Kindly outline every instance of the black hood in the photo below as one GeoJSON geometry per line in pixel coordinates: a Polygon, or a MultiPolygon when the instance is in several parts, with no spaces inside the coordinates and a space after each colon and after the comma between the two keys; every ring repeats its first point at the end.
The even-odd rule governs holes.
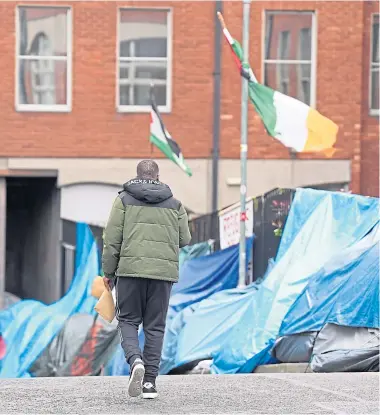
{"type": "Polygon", "coordinates": [[[130,195],[136,199],[150,204],[154,204],[162,202],[172,197],[173,195],[170,188],[165,184],[157,180],[141,179],[136,178],[127,182],[123,186],[124,190],[130,195]]]}

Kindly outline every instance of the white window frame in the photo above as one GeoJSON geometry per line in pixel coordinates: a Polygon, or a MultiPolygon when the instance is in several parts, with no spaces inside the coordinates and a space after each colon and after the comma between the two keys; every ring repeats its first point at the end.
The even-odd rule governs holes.
{"type": "Polygon", "coordinates": [[[16,40],[15,44],[16,48],[15,57],[15,107],[17,112],[71,112],[72,108],[72,64],[73,38],[72,33],[73,29],[72,18],[72,7],[68,5],[52,5],[48,4],[44,5],[22,4],[16,5],[16,11],[15,15],[16,19],[16,40]],[[58,104],[21,104],[19,101],[19,95],[20,91],[19,78],[20,60],[35,60],[46,59],[46,57],[33,55],[20,57],[19,53],[20,31],[19,13],[21,8],[38,8],[63,9],[67,10],[66,19],[66,29],[67,37],[66,41],[67,47],[67,52],[66,56],[48,56],[48,59],[52,61],[66,61],[66,67],[67,76],[66,81],[66,91],[67,103],[62,105],[58,104]]]}
{"type": "Polygon", "coordinates": [[[63,275],[63,295],[67,292],[74,277],[75,271],[75,263],[76,247],[70,244],[64,243],[62,243],[62,247],[65,253],[64,256],[63,268],[64,266],[63,275]],[[71,264],[72,266],[72,270],[68,269],[68,268],[71,264]]]}
{"type": "Polygon", "coordinates": [[[262,34],[263,32],[262,41],[262,74],[261,78],[264,85],[265,83],[265,64],[275,64],[279,63],[298,64],[302,63],[311,64],[310,96],[310,107],[315,108],[317,100],[317,49],[318,42],[317,35],[318,31],[317,26],[317,10],[304,10],[294,11],[265,9],[267,10],[263,10],[262,19],[262,34]],[[312,16],[311,37],[311,44],[312,48],[311,53],[311,60],[288,60],[266,59],[265,54],[266,49],[265,46],[265,35],[267,16],[270,15],[285,15],[283,14],[292,15],[296,15],[296,16],[304,14],[310,15],[312,16]]]}
{"type": "MultiPolygon", "coordinates": [[[[371,107],[372,101],[372,74],[373,72],[377,72],[379,73],[378,77],[380,74],[380,65],[379,63],[375,63],[372,61],[373,51],[373,30],[374,20],[376,15],[380,22],[380,14],[378,13],[374,13],[371,15],[370,38],[370,50],[369,73],[369,85],[368,96],[369,114],[372,116],[379,116],[380,114],[380,109],[375,109],[371,107]]],[[[380,41],[379,39],[378,46],[379,48],[380,46],[380,41]]]]}
{"type": "Polygon", "coordinates": [[[123,10],[162,11],[167,13],[167,58],[125,58],[125,61],[142,61],[146,60],[147,62],[162,59],[162,61],[166,60],[167,64],[167,76],[166,83],[167,87],[166,102],[166,106],[157,106],[161,113],[170,113],[172,109],[172,69],[173,35],[173,15],[172,8],[163,7],[119,7],[117,15],[116,56],[116,110],[121,113],[147,113],[151,111],[151,105],[146,105],[142,106],[138,105],[120,105],[120,62],[122,58],[120,56],[120,33],[121,13],[123,10]]]}

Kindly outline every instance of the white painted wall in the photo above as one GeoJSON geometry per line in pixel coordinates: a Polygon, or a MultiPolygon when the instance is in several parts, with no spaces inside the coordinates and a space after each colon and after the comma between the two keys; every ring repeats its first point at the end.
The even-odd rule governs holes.
{"type": "MultiPolygon", "coordinates": [[[[267,160],[249,159],[247,165],[248,176],[247,195],[252,197],[262,194],[278,187],[298,187],[337,182],[350,182],[350,160],[267,160]]],[[[124,182],[135,177],[138,159],[101,159],[15,158],[9,158],[7,162],[8,169],[45,170],[58,170],[58,186],[64,188],[69,185],[88,183],[93,182],[107,184],[116,190],[120,190],[124,182]]],[[[193,176],[189,178],[172,162],[167,159],[158,159],[158,163],[160,167],[160,179],[171,187],[174,196],[182,202],[185,207],[198,214],[210,213],[211,205],[211,168],[212,164],[210,159],[189,159],[188,163],[193,172],[193,176]]],[[[239,201],[240,160],[234,159],[221,159],[219,169],[219,201],[218,205],[220,209],[239,201]],[[231,186],[231,181],[237,184],[231,186]]],[[[91,205],[89,197],[84,199],[83,203],[90,203],[87,211],[83,207],[74,205],[65,207],[65,211],[76,209],[88,217],[96,214],[90,210],[95,208],[95,203],[91,205]]],[[[94,190],[98,188],[91,187],[94,200],[101,204],[101,195],[94,190]]],[[[83,195],[78,191],[77,197],[82,199],[83,195]]]]}
{"type": "Polygon", "coordinates": [[[83,183],[66,186],[61,189],[61,218],[76,222],[84,222],[93,225],[103,227],[106,225],[112,205],[118,193],[121,189],[121,186],[107,184],[87,183],[83,183]]]}

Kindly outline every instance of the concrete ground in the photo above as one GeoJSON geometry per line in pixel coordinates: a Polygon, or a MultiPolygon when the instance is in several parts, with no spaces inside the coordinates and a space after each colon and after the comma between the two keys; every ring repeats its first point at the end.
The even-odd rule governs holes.
{"type": "Polygon", "coordinates": [[[160,395],[158,399],[153,401],[145,401],[140,398],[132,399],[126,396],[126,386],[127,378],[115,377],[59,378],[12,379],[0,381],[0,414],[18,413],[27,414],[31,413],[46,414],[141,414],[379,414],[379,374],[359,374],[262,374],[219,376],[206,375],[164,376],[159,378],[158,385],[160,395]]]}

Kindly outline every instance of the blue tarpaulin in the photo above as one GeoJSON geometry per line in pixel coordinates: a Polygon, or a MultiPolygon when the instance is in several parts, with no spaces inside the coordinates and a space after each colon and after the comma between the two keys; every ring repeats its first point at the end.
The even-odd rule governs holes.
{"type": "MultiPolygon", "coordinates": [[[[179,366],[177,362],[176,354],[179,348],[177,344],[178,340],[178,322],[184,317],[180,316],[178,320],[173,321],[180,312],[190,306],[194,305],[218,292],[236,287],[238,283],[239,255],[239,245],[235,245],[224,250],[219,251],[211,255],[188,261],[181,270],[180,275],[180,282],[175,286],[170,300],[167,323],[165,334],[160,373],[165,374],[175,367],[179,366]]],[[[246,247],[247,251],[246,268],[251,258],[254,237],[247,238],[246,247]]],[[[187,362],[195,360],[196,359],[192,359],[187,362]]]]}
{"type": "Polygon", "coordinates": [[[257,293],[256,300],[232,329],[228,337],[214,358],[213,373],[234,373],[238,372],[249,373],[259,365],[271,362],[272,358],[269,352],[278,334],[281,323],[287,312],[308,283],[310,277],[320,270],[332,257],[361,240],[379,221],[379,200],[355,195],[305,189],[298,189],[292,204],[274,266],[257,293]]]}
{"type": "Polygon", "coordinates": [[[86,313],[93,314],[96,300],[91,294],[92,282],[99,272],[98,249],[90,229],[86,224],[77,224],[77,248],[79,253],[75,275],[70,288],[66,295],[54,304],[49,305],[33,300],[24,300],[5,310],[0,312],[0,328],[7,347],[6,356],[0,362],[0,378],[29,376],[28,369],[62,328],[69,317],[76,313],[86,313]]]}
{"type": "Polygon", "coordinates": [[[212,372],[217,373],[249,373],[259,365],[273,362],[270,350],[278,334],[281,323],[287,312],[306,286],[311,276],[317,273],[331,258],[360,241],[379,222],[379,200],[353,195],[305,189],[298,189],[291,207],[275,262],[262,283],[257,287],[248,287],[244,290],[232,290],[219,293],[180,313],[172,322],[173,336],[178,336],[174,362],[174,366],[205,358],[213,358],[212,372]]]}
{"type": "Polygon", "coordinates": [[[187,260],[196,258],[208,255],[212,252],[213,241],[211,239],[210,241],[202,242],[192,245],[187,246],[180,249],[179,260],[179,268],[180,270],[182,266],[187,260]]]}
{"type": "MultiPolygon", "coordinates": [[[[180,270],[179,277],[179,282],[173,286],[172,294],[170,299],[168,317],[170,319],[177,313],[191,304],[196,303],[204,299],[217,292],[236,287],[238,283],[239,253],[239,245],[235,245],[228,248],[209,255],[190,260],[185,262],[180,270]]],[[[251,257],[254,236],[247,239],[246,247],[248,255],[247,254],[247,267],[251,257]]]]}
{"type": "Polygon", "coordinates": [[[343,326],[356,327],[379,328],[379,260],[380,238],[380,228],[378,224],[372,232],[356,244],[347,248],[324,265],[318,273],[311,277],[305,289],[289,310],[282,323],[279,335],[283,336],[313,331],[320,331],[326,323],[331,323],[343,326]]]}

